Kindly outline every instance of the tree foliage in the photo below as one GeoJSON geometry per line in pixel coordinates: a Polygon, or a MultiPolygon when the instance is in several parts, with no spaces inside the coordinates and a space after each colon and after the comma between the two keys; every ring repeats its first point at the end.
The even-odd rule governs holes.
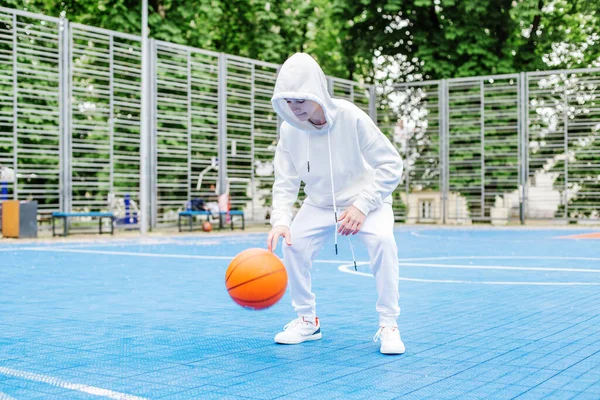
{"type": "MultiPolygon", "coordinates": [[[[381,55],[405,59],[426,79],[433,79],[538,70],[560,67],[582,67],[596,65],[600,55],[600,26],[598,20],[600,3],[585,0],[284,0],[150,0],[149,24],[151,37],[181,44],[274,62],[282,62],[291,54],[298,51],[310,51],[321,63],[326,73],[345,78],[373,79],[375,75],[374,57],[381,55]],[[566,50],[580,51],[582,57],[565,60],[566,50]]],[[[63,15],[75,22],[136,34],[141,31],[141,2],[137,0],[30,0],[24,5],[21,0],[4,0],[7,6],[55,16],[63,15]]]]}
{"type": "MultiPolygon", "coordinates": [[[[294,52],[307,51],[317,59],[327,74],[349,79],[378,83],[382,89],[382,105],[391,109],[390,90],[394,83],[460,77],[479,76],[554,69],[600,67],[600,2],[585,0],[245,0],[149,0],[150,12],[149,18],[150,36],[156,39],[277,63],[281,63],[294,52]]],[[[594,192],[598,181],[588,170],[588,164],[595,166],[591,149],[596,149],[598,128],[584,110],[594,109],[597,88],[586,84],[571,84],[574,78],[558,76],[555,85],[544,81],[532,87],[550,91],[546,99],[530,98],[532,154],[556,161],[531,165],[536,168],[564,169],[564,159],[571,160],[571,165],[586,162],[569,176],[577,182],[578,197],[572,197],[571,202],[582,201],[587,193],[594,192]],[[575,134],[585,138],[585,145],[574,144],[561,147],[546,145],[548,135],[560,135],[561,126],[554,123],[554,116],[560,120],[586,119],[586,129],[575,134]],[[578,90],[585,92],[585,104],[579,103],[578,90]],[[577,103],[575,110],[563,109],[565,104],[577,103]]],[[[5,0],[3,5],[54,16],[62,15],[74,22],[135,34],[141,31],[141,2],[137,0],[26,0],[5,0]]],[[[434,185],[437,176],[434,155],[422,156],[440,140],[426,128],[434,123],[430,121],[421,127],[421,134],[412,140],[418,144],[411,150],[414,180],[434,185]]],[[[400,116],[411,119],[412,109],[424,109],[423,103],[392,111],[386,133],[392,136],[394,119],[400,116]]],[[[515,173],[498,170],[490,179],[512,179],[515,173]]],[[[511,144],[494,150],[500,154],[515,147],[511,144]]],[[[428,116],[422,114],[415,123],[423,125],[428,116]]],[[[488,116],[502,109],[485,110],[488,116]]],[[[407,101],[414,97],[414,93],[406,96],[407,101]]],[[[465,186],[478,183],[464,181],[465,186]]],[[[558,178],[557,185],[566,185],[558,178]]],[[[471,158],[482,157],[474,153],[471,158]]]]}

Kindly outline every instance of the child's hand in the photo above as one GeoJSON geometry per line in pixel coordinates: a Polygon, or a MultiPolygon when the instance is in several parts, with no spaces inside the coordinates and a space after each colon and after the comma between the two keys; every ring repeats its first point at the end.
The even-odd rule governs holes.
{"type": "Polygon", "coordinates": [[[338,231],[341,235],[347,236],[351,234],[354,235],[359,232],[363,225],[364,221],[366,217],[359,209],[354,206],[350,206],[339,216],[338,221],[340,224],[338,231]]]}
{"type": "Polygon", "coordinates": [[[275,251],[278,242],[279,236],[283,236],[287,245],[291,247],[291,239],[290,230],[288,227],[279,225],[272,228],[268,235],[267,242],[268,250],[272,252],[275,251]]]}

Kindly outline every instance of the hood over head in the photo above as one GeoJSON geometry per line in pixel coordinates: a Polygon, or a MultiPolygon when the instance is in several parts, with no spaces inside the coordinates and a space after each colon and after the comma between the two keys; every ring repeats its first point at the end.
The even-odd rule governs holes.
{"type": "Polygon", "coordinates": [[[276,82],[273,96],[271,100],[274,109],[282,119],[291,125],[299,129],[306,131],[318,131],[308,120],[303,122],[298,120],[288,106],[285,99],[300,99],[311,100],[319,104],[323,109],[328,126],[332,124],[334,119],[336,107],[327,89],[328,86],[326,76],[316,61],[309,55],[305,53],[296,53],[287,60],[280,69],[276,82]]]}

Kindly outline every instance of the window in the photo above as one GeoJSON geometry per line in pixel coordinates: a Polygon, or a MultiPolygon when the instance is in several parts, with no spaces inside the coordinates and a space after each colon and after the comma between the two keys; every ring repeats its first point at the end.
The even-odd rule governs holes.
{"type": "Polygon", "coordinates": [[[429,221],[433,221],[434,217],[433,206],[433,200],[428,199],[424,199],[419,201],[419,221],[423,221],[424,222],[429,221]]]}

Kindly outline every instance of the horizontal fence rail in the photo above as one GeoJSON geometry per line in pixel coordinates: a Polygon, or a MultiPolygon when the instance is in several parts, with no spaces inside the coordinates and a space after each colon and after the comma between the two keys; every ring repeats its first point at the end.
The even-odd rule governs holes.
{"type": "MultiPolygon", "coordinates": [[[[0,7],[0,165],[13,169],[18,176],[14,182],[2,183],[7,198],[38,200],[41,215],[56,211],[118,211],[118,221],[136,225],[142,184],[140,171],[142,155],[140,124],[141,118],[141,37],[73,23],[63,18],[59,19],[0,7]]],[[[216,205],[220,194],[227,192],[230,196],[230,204],[220,204],[221,209],[244,209],[247,219],[264,222],[268,219],[274,175],[272,165],[280,122],[270,103],[279,65],[150,39],[151,102],[150,175],[150,226],[176,224],[179,211],[186,209],[196,198],[216,205]]],[[[352,101],[375,118],[375,87],[328,76],[329,89],[334,96],[352,101]]]]}
{"type": "MultiPolygon", "coordinates": [[[[405,170],[403,180],[393,195],[395,220],[399,222],[462,224],[485,222],[500,224],[538,220],[594,222],[600,221],[600,103],[599,99],[600,69],[576,69],[405,83],[390,87],[380,87],[327,76],[328,89],[333,97],[350,100],[374,119],[404,157],[405,170]]],[[[0,7],[0,165],[15,170],[15,180],[0,182],[3,198],[37,200],[41,218],[54,211],[117,211],[119,221],[135,228],[140,198],[142,146],[140,132],[141,108],[141,37],[77,24],[65,20],[0,7]]],[[[266,223],[270,214],[274,155],[280,121],[269,103],[280,65],[156,40],[150,40],[151,145],[149,154],[150,226],[176,224],[178,213],[200,199],[220,209],[241,209],[249,220],[266,223]],[[229,193],[229,204],[219,203],[219,194],[229,193]]]]}
{"type": "Polygon", "coordinates": [[[439,81],[407,83],[384,92],[380,99],[379,125],[404,155],[406,168],[403,184],[396,191],[395,217],[397,221],[461,224],[483,221],[495,224],[505,224],[511,221],[548,220],[594,223],[600,223],[600,103],[597,98],[600,79],[600,69],[532,72],[508,75],[451,79],[439,81]]]}

